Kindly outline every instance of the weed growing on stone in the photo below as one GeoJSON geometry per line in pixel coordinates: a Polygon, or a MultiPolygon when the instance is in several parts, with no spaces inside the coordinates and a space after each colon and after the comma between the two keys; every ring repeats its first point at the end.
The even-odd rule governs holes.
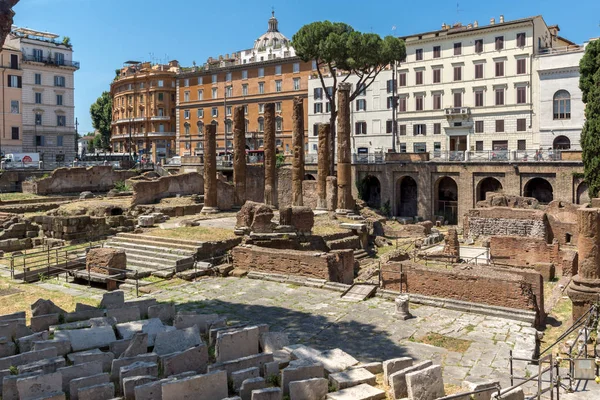
{"type": "Polygon", "coordinates": [[[426,335],[418,339],[413,336],[409,337],[409,341],[422,343],[432,345],[432,346],[444,348],[448,350],[463,353],[467,350],[472,342],[467,340],[453,338],[437,333],[430,332],[426,335]]]}

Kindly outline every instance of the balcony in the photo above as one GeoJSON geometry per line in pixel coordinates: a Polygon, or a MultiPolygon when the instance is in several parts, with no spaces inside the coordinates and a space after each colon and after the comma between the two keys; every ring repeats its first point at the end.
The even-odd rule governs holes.
{"type": "Polygon", "coordinates": [[[170,121],[171,117],[169,116],[153,116],[149,118],[151,119],[149,120],[154,121],[170,121]]]}
{"type": "Polygon", "coordinates": [[[30,55],[22,54],[22,62],[28,62],[37,63],[59,67],[66,67],[70,68],[79,69],[80,67],[80,63],[76,61],[71,61],[62,59],[58,59],[49,57],[41,57],[30,55]]]}
{"type": "Polygon", "coordinates": [[[455,107],[451,108],[446,108],[445,111],[446,118],[450,120],[451,119],[464,119],[469,118],[471,113],[469,107],[455,107]]]}
{"type": "MultiPolygon", "coordinates": [[[[169,139],[176,139],[176,132],[152,132],[142,133],[136,132],[138,133],[131,133],[131,138],[134,139],[156,138],[169,139]]],[[[128,140],[130,136],[129,133],[121,133],[123,134],[111,135],[111,140],[128,140]]]]}

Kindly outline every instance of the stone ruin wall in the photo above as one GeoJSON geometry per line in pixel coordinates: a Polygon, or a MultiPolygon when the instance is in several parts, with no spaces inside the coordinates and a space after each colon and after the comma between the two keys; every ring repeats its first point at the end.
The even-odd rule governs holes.
{"type": "Polygon", "coordinates": [[[87,168],[82,167],[66,168],[59,168],[53,171],[49,177],[39,179],[32,181],[24,181],[22,184],[22,192],[42,195],[72,193],[79,193],[84,191],[101,192],[106,192],[114,188],[115,182],[120,181],[124,181],[137,175],[136,171],[125,170],[121,171],[115,170],[110,166],[95,166],[87,168]]]}
{"type": "Polygon", "coordinates": [[[50,238],[73,241],[79,241],[94,240],[121,232],[125,232],[132,231],[135,227],[135,222],[123,215],[102,217],[85,215],[65,217],[59,216],[47,216],[43,215],[32,217],[33,222],[39,225],[45,236],[50,238]]]}
{"type": "Polygon", "coordinates": [[[559,201],[553,201],[547,206],[545,211],[548,218],[550,228],[549,237],[549,241],[553,240],[557,240],[561,245],[570,244],[576,245],[578,240],[579,233],[577,223],[577,211],[582,205],[559,201]]]}
{"type": "Polygon", "coordinates": [[[501,207],[495,207],[491,208],[483,208],[473,209],[469,211],[464,220],[464,237],[493,236],[515,236],[537,238],[547,240],[549,236],[548,227],[548,220],[544,212],[540,210],[516,209],[501,207]]]}
{"type": "Polygon", "coordinates": [[[354,277],[354,258],[352,250],[341,250],[328,253],[288,250],[284,252],[280,250],[248,245],[235,247],[232,251],[233,262],[234,268],[243,270],[301,276],[348,284],[352,284],[354,277]]]}
{"type": "Polygon", "coordinates": [[[540,317],[544,313],[543,302],[543,285],[542,276],[538,273],[516,272],[508,272],[496,270],[489,268],[475,268],[471,270],[448,270],[428,268],[409,262],[391,263],[383,265],[381,271],[383,288],[389,290],[400,291],[400,270],[401,266],[405,277],[402,283],[402,290],[412,293],[442,298],[449,298],[464,301],[523,310],[536,311],[540,317]]]}

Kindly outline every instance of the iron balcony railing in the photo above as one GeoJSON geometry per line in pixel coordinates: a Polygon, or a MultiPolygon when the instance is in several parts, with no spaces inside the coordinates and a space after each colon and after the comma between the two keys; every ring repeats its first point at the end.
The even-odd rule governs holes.
{"type": "Polygon", "coordinates": [[[45,57],[30,55],[22,54],[22,61],[35,62],[43,63],[47,65],[63,66],[68,67],[72,67],[78,69],[80,68],[80,62],[62,59],[58,59],[55,57],[45,57]]]}

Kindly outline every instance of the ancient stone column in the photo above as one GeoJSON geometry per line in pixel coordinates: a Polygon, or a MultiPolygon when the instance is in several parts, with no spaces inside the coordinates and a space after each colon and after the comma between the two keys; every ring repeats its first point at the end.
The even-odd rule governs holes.
{"type": "Polygon", "coordinates": [[[338,196],[336,213],[343,214],[353,213],[354,209],[354,200],[352,196],[351,155],[351,138],[350,115],[350,95],[351,83],[344,82],[338,85],[338,92],[337,139],[338,153],[337,174],[338,196]]]}
{"type": "Polygon", "coordinates": [[[18,2],[20,0],[4,0],[0,2],[0,43],[4,43],[7,35],[11,30],[15,13],[12,9],[18,2]]]}
{"type": "Polygon", "coordinates": [[[295,97],[293,101],[292,128],[292,146],[293,150],[292,173],[292,205],[297,206],[303,206],[303,191],[304,169],[305,158],[304,153],[304,114],[303,99],[300,97],[295,97]]]}
{"type": "Polygon", "coordinates": [[[443,250],[443,254],[449,257],[453,262],[457,262],[460,258],[460,244],[457,230],[453,228],[454,229],[449,229],[445,238],[445,245],[443,250]]]}
{"type": "Polygon", "coordinates": [[[245,123],[244,106],[237,106],[234,110],[233,143],[234,147],[233,170],[233,177],[235,194],[234,205],[241,207],[246,202],[246,164],[245,133],[245,123]]]}
{"type": "Polygon", "coordinates": [[[276,199],[276,164],[275,113],[275,103],[266,103],[264,106],[264,173],[265,177],[264,200],[265,204],[271,207],[275,207],[277,202],[276,199]]]}
{"type": "Polygon", "coordinates": [[[213,213],[218,212],[217,199],[217,177],[216,154],[216,125],[212,124],[205,127],[204,142],[204,205],[201,211],[203,213],[213,213]]]}
{"type": "Polygon", "coordinates": [[[329,145],[330,137],[330,124],[320,124],[318,127],[318,164],[317,187],[318,199],[317,210],[327,210],[327,179],[330,163],[330,143],[329,145]]]}
{"type": "Polygon", "coordinates": [[[401,320],[406,320],[412,318],[412,314],[410,314],[409,307],[409,295],[405,294],[400,294],[395,300],[395,317],[401,320]]]}
{"type": "Polygon", "coordinates": [[[576,320],[587,311],[592,304],[600,300],[600,209],[596,208],[579,208],[578,213],[578,273],[573,278],[568,288],[567,293],[573,304],[572,318],[576,320]]]}

